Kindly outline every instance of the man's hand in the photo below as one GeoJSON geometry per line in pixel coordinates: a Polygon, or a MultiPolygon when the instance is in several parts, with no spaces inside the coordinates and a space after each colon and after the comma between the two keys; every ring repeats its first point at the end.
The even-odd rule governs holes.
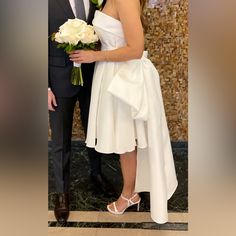
{"type": "Polygon", "coordinates": [[[55,111],[54,107],[56,107],[57,106],[56,99],[52,91],[50,90],[48,90],[48,110],[53,111],[55,111]]]}

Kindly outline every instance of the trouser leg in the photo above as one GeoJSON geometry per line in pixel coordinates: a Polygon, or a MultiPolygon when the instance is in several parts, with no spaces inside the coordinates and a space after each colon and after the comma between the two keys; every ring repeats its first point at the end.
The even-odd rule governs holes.
{"type": "Polygon", "coordinates": [[[70,170],[71,148],[71,142],[72,128],[74,108],[76,101],[76,97],[72,98],[57,98],[57,105],[56,111],[50,111],[49,114],[50,123],[52,134],[52,144],[53,160],[53,164],[55,180],[56,191],[60,193],[67,192],[69,191],[70,177],[70,170]]]}
{"type": "MultiPolygon", "coordinates": [[[[87,130],[89,111],[90,102],[91,92],[91,88],[85,87],[81,89],[79,95],[79,102],[81,118],[83,127],[84,127],[85,134],[87,134],[87,130]]],[[[101,174],[101,153],[99,153],[92,148],[88,148],[88,157],[89,155],[91,173],[92,175],[96,175],[101,174]]]]}

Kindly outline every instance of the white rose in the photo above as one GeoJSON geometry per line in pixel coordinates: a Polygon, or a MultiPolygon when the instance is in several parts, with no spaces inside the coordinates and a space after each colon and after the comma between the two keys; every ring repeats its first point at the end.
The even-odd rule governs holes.
{"type": "Polygon", "coordinates": [[[77,45],[80,40],[81,42],[81,34],[72,34],[71,32],[67,31],[63,31],[62,33],[61,31],[60,37],[64,43],[68,43],[73,45],[77,45]]]}
{"type": "Polygon", "coordinates": [[[64,42],[60,36],[60,34],[58,31],[55,35],[55,41],[59,43],[63,43],[64,42]]]}
{"type": "Polygon", "coordinates": [[[87,25],[86,22],[83,21],[78,19],[70,19],[62,25],[59,29],[61,41],[62,39],[64,43],[67,43],[75,45],[81,40],[81,37],[86,30],[87,25]]]}
{"type": "Polygon", "coordinates": [[[61,37],[64,43],[72,44],[73,45],[77,45],[80,40],[76,35],[66,34],[67,33],[63,33],[62,32],[61,37]]]}
{"type": "Polygon", "coordinates": [[[98,36],[96,35],[92,26],[88,25],[86,29],[86,32],[84,33],[82,39],[81,37],[81,42],[85,44],[93,43],[98,41],[98,36]]]}
{"type": "Polygon", "coordinates": [[[87,24],[85,21],[75,18],[76,19],[70,19],[61,26],[59,27],[60,31],[66,30],[70,30],[77,33],[82,31],[86,28],[87,24]]]}
{"type": "Polygon", "coordinates": [[[62,25],[60,26],[59,31],[55,36],[55,40],[59,43],[68,43],[72,45],[77,45],[80,41],[85,44],[93,43],[97,41],[98,41],[98,37],[95,33],[93,27],[90,25],[86,25],[88,24],[84,21],[76,18],[77,19],[70,19],[62,25]]]}

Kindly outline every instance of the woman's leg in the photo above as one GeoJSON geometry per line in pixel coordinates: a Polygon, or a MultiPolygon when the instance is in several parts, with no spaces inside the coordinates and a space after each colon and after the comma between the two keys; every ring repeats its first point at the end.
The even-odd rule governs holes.
{"type": "MultiPolygon", "coordinates": [[[[136,150],[134,151],[122,154],[120,156],[121,169],[123,178],[123,184],[122,195],[127,198],[129,199],[130,198],[134,195],[135,181],[136,177],[137,159],[137,154],[136,150]]],[[[119,212],[120,211],[121,211],[127,207],[127,201],[123,199],[120,197],[116,202],[116,206],[119,212]]],[[[139,197],[138,195],[131,200],[134,202],[138,201],[139,197]]],[[[112,204],[110,204],[110,209],[111,207],[113,211],[114,209],[112,208],[114,208],[112,204]]]]}
{"type": "Polygon", "coordinates": [[[134,151],[123,154],[120,155],[120,160],[121,168],[123,179],[123,187],[122,194],[128,198],[130,198],[132,195],[134,191],[135,185],[136,171],[137,161],[137,157],[136,150],[134,151]]]}

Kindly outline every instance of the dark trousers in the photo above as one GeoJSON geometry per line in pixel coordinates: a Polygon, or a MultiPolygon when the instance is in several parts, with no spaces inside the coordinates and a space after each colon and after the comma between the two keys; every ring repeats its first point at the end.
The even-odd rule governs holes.
{"type": "MultiPolygon", "coordinates": [[[[88,116],[89,112],[90,96],[90,92],[86,88],[82,88],[76,96],[69,98],[56,98],[57,102],[57,106],[56,111],[49,111],[49,117],[50,125],[52,133],[52,143],[53,161],[54,173],[55,179],[56,191],[60,193],[69,191],[70,179],[70,170],[71,148],[71,140],[72,132],[73,116],[75,105],[77,100],[79,101],[80,111],[82,124],[86,134],[87,132],[88,116]]],[[[88,153],[90,161],[91,170],[91,174],[96,175],[101,173],[101,154],[95,151],[94,149],[88,148],[88,153]]]]}

